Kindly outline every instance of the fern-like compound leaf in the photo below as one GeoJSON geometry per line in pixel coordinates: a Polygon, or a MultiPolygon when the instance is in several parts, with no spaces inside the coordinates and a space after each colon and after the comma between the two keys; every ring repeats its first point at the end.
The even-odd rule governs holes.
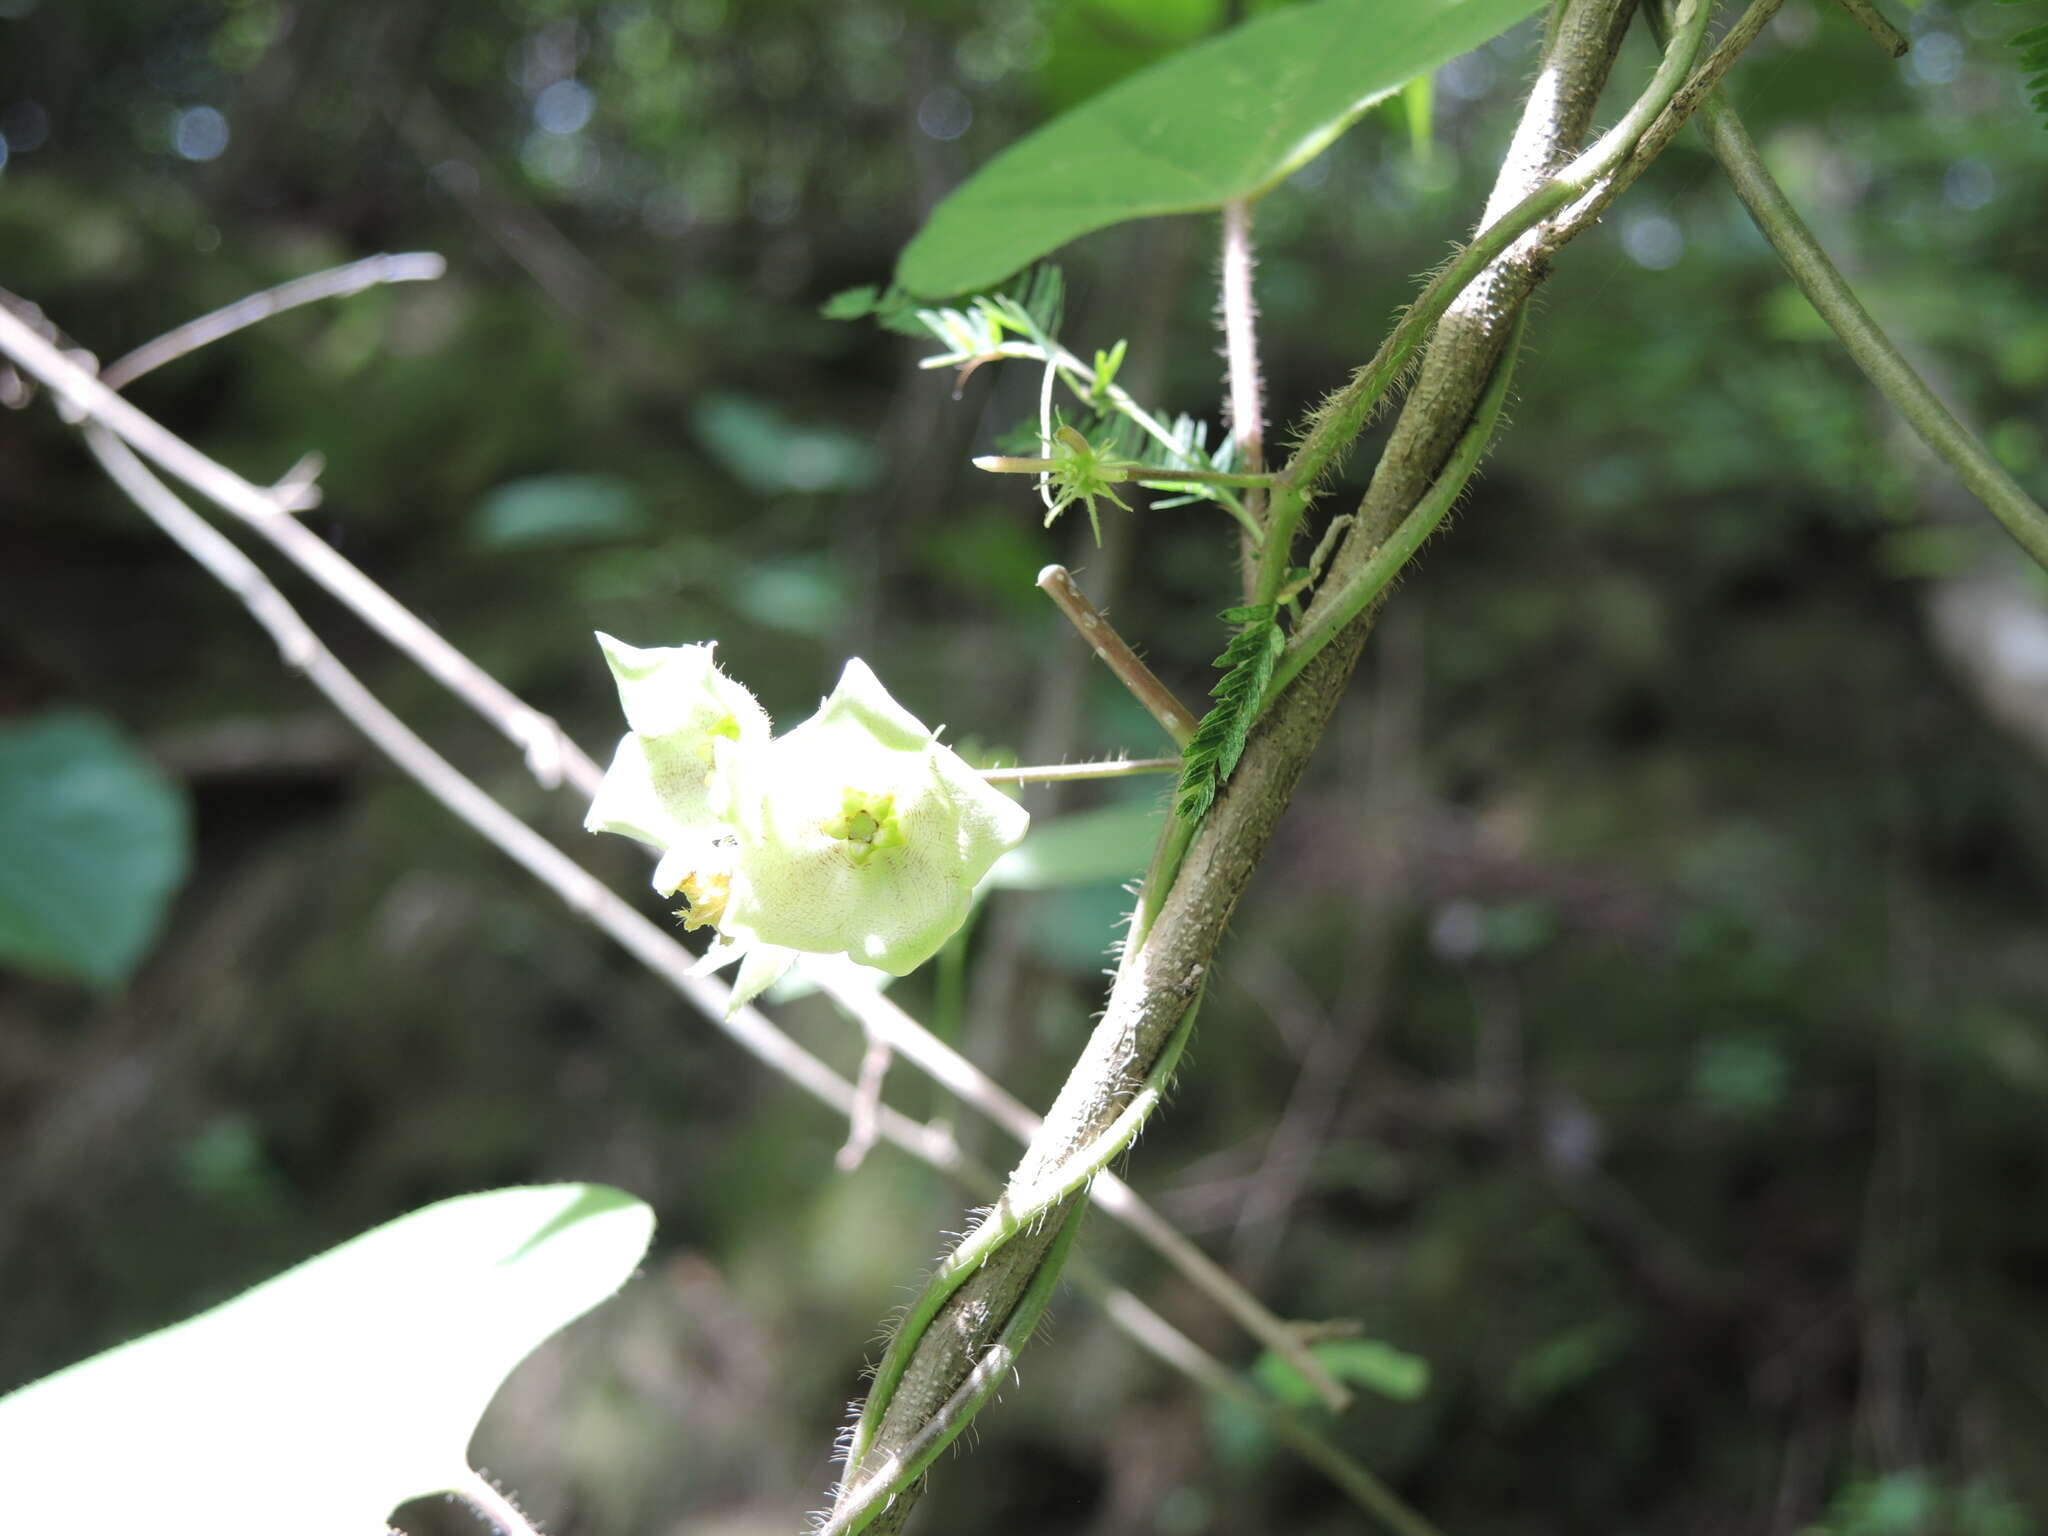
{"type": "Polygon", "coordinates": [[[1182,818],[1195,821],[1205,814],[1241,758],[1263,696],[1286,640],[1278,622],[1278,604],[1269,603],[1227,609],[1220,617],[1241,627],[1213,664],[1224,672],[1210,693],[1214,703],[1183,751],[1183,772],[1178,792],[1177,811],[1182,818]]]}
{"type": "MultiPolygon", "coordinates": [[[[2048,18],[2039,24],[2026,28],[2010,39],[2010,46],[2017,51],[2025,88],[2035,109],[2048,125],[2048,18]]],[[[2039,0],[2004,0],[2008,4],[2027,4],[2033,7],[2037,15],[2048,17],[2048,6],[2043,6],[2039,0]]]]}

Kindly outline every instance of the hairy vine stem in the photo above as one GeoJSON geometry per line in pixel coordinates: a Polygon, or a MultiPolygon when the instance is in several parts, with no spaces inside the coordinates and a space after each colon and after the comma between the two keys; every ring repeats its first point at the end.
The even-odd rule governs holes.
{"type": "Polygon", "coordinates": [[[1737,194],[1796,285],[1832,329],[1854,362],[1971,494],[1978,498],[2036,563],[2048,569],[2048,514],[1928,386],[1866,309],[1769,172],[1734,108],[1717,92],[1707,97],[1699,117],[1702,134],[1737,194]]]}
{"type": "MultiPolygon", "coordinates": [[[[1032,1194],[1074,1181],[1076,1190],[998,1243],[983,1235],[1008,1226],[1001,1206],[961,1243],[978,1261],[964,1278],[946,1268],[900,1329],[861,1421],[827,1529],[849,1536],[885,1508],[899,1522],[921,1486],[918,1453],[933,1423],[957,1417],[956,1397],[992,1347],[1014,1350],[1013,1316],[1064,1256],[1056,1249],[1095,1154],[1131,1108],[1163,1088],[1154,1071],[1176,1049],[1231,915],[1325,726],[1372,622],[1369,606],[1313,657],[1261,721],[1224,793],[1190,842],[1148,928],[1132,937],[1105,1013],[1008,1185],[1012,1207],[1029,1205],[1032,1194]]],[[[1395,527],[1437,479],[1496,369],[1523,300],[1540,280],[1552,248],[1540,236],[1510,250],[1506,242],[1477,264],[1483,274],[1426,351],[1422,377],[1432,387],[1411,392],[1394,437],[1403,454],[1391,474],[1384,460],[1367,509],[1395,527]]],[[[1632,0],[1565,0],[1553,16],[1539,75],[1495,190],[1487,226],[1554,179],[1584,135],[1633,7],[1632,0]]],[[[1631,124],[1617,157],[1668,100],[1668,93],[1631,124]]]]}
{"type": "MultiPolygon", "coordinates": [[[[1240,462],[1256,474],[1265,470],[1263,384],[1260,370],[1253,277],[1255,255],[1251,239],[1252,203],[1238,198],[1223,206],[1219,294],[1219,312],[1224,338],[1229,428],[1240,462]]],[[[1245,601],[1253,600],[1267,503],[1263,486],[1244,498],[1250,526],[1240,532],[1239,559],[1245,601]]]]}
{"type": "MultiPolygon", "coordinates": [[[[1560,239],[1572,239],[1589,228],[1662,152],[1700,107],[1734,63],[1754,43],[1766,25],[1782,8],[1785,0],[1754,0],[1727,30],[1705,62],[1694,72],[1643,134],[1626,158],[1587,195],[1559,216],[1554,227],[1560,239]]],[[[1658,11],[1649,13],[1660,44],[1665,40],[1658,11]]]]}
{"type": "Polygon", "coordinates": [[[1526,315],[1519,313],[1515,332],[1471,420],[1436,480],[1385,542],[1349,572],[1341,585],[1334,584],[1327,603],[1320,605],[1313,619],[1299,627],[1278,662],[1264,698],[1268,705],[1310,661],[1379,596],[1447,516],[1490,445],[1507,398],[1526,315]]]}
{"type": "MultiPolygon", "coordinates": [[[[1286,582],[1292,539],[1318,480],[1352,442],[1441,319],[1474,290],[1483,289],[1490,266],[1526,240],[1547,251],[1564,242],[1537,234],[1543,222],[1584,196],[1622,164],[1679,93],[1703,43],[1712,0],[1681,0],[1677,29],[1646,89],[1620,120],[1582,154],[1551,164],[1540,179],[1497,184],[1477,235],[1440,270],[1403,315],[1371,361],[1316,412],[1272,493],[1254,603],[1274,602],[1286,582]]],[[[1557,86],[1548,70],[1539,74],[1530,98],[1532,102],[1557,86]]],[[[1508,164],[1513,167],[1518,150],[1510,147],[1508,164]]]]}
{"type": "MultiPolygon", "coordinates": [[[[849,1463],[857,1466],[872,1443],[879,1416],[899,1389],[913,1349],[941,1307],[992,1255],[1024,1229],[1034,1225],[1086,1184],[1134,1140],[1146,1117],[1162,1098],[1192,1029],[1199,1006],[1199,991],[1149,1071],[1142,1087],[1107,1128],[1034,1183],[1020,1188],[1014,1179],[997,1203],[941,1265],[897,1329],[890,1348],[876,1372],[866,1408],[849,1445],[849,1463]]],[[[839,1511],[822,1536],[837,1536],[839,1511]]]]}

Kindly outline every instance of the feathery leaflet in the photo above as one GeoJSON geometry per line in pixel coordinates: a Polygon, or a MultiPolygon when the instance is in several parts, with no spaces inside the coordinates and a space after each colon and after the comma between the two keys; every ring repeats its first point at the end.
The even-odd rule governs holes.
{"type": "Polygon", "coordinates": [[[1225,673],[1210,692],[1216,704],[1202,720],[1183,751],[1183,772],[1178,791],[1177,812],[1185,820],[1195,820],[1204,815],[1239,762],[1258,713],[1260,702],[1285,642],[1278,621],[1278,604],[1269,603],[1231,608],[1220,616],[1226,621],[1242,626],[1213,664],[1225,673]]]}

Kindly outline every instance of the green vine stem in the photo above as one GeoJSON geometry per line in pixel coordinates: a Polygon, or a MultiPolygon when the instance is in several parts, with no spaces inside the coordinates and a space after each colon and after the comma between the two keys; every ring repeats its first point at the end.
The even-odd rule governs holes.
{"type": "Polygon", "coordinates": [[[1744,205],[1798,287],[1832,329],[1854,361],[1934,453],[1991,512],[2036,563],[2048,569],[2048,515],[1932,391],[1870,315],[1771,176],[1734,109],[1717,92],[1707,98],[1699,115],[1702,133],[1744,205]]]}
{"type": "MultiPolygon", "coordinates": [[[[1371,619],[1369,608],[1311,661],[1254,730],[1228,788],[1197,828],[1175,825],[1188,844],[1148,926],[1130,937],[1107,1006],[1009,1184],[1025,1192],[1067,1175],[1118,1125],[1138,1095],[1164,1086],[1152,1069],[1178,1036],[1206,982],[1222,937],[1303,770],[1334,711],[1371,619]]],[[[864,1415],[857,1456],[848,1464],[842,1500],[860,1497],[886,1467],[903,1467],[925,1424],[942,1415],[1044,1270],[1059,1262],[1052,1250],[1070,1204],[1086,1199],[1080,1188],[985,1256],[923,1324],[879,1411],[864,1415]]],[[[1502,279],[1484,284],[1489,300],[1428,345],[1423,371],[1434,387],[1410,392],[1395,436],[1411,443],[1399,472],[1384,479],[1382,497],[1409,496],[1401,515],[1433,484],[1491,378],[1519,306],[1547,270],[1552,249],[1546,232],[1505,259],[1502,279]]],[[[1629,0],[1563,0],[1544,45],[1541,89],[1532,93],[1499,178],[1495,203],[1509,208],[1569,161],[1588,124],[1633,6],[1629,0]]],[[[888,1511],[893,1521],[917,1495],[914,1478],[888,1511]]]]}
{"type": "MultiPolygon", "coordinates": [[[[1617,169],[1557,220],[1552,229],[1560,241],[1574,238],[1594,223],[1664,150],[1697,110],[1702,102],[1783,6],[1784,0],[1754,0],[1724,33],[1705,63],[1693,73],[1617,169]]],[[[1659,14],[1653,7],[1648,15],[1660,46],[1665,42],[1659,14]]]]}
{"type": "Polygon", "coordinates": [[[446,260],[434,251],[376,255],[296,278],[260,291],[180,325],[125,354],[100,369],[99,378],[108,389],[118,391],[160,367],[288,309],[352,295],[382,284],[439,280],[447,272],[446,260]]]}
{"type": "Polygon", "coordinates": [[[1079,1190],[1135,1139],[1150,1114],[1163,1098],[1200,1008],[1199,989],[1137,1092],[1109,1127],[1050,1171],[1021,1184],[1015,1178],[995,1206],[942,1263],[899,1326],[878,1369],[849,1446],[849,1475],[865,1474],[851,1498],[858,1501],[873,1484],[886,1481],[892,1493],[917,1475],[910,1467],[912,1458],[899,1454],[871,1471],[862,1467],[864,1457],[897,1392],[916,1346],[946,1301],[1001,1247],[1079,1190]]]}
{"type": "Polygon", "coordinates": [[[1618,122],[1580,155],[1502,211],[1490,207],[1479,233],[1429,282],[1367,365],[1316,412],[1309,430],[1283,469],[1271,499],[1254,603],[1275,602],[1286,581],[1292,539],[1317,480],[1361,431],[1378,403],[1409,365],[1427,335],[1450,306],[1487,267],[1530,231],[1583,196],[1625,161],[1680,90],[1701,50],[1711,7],[1707,0],[1681,0],[1678,25],[1647,87],[1618,122]]]}
{"type": "Polygon", "coordinates": [[[1433,485],[1386,540],[1360,565],[1352,568],[1290,641],[1276,666],[1261,707],[1267,707],[1323,648],[1374,601],[1442,523],[1475,471],[1493,437],[1508,393],[1526,321],[1524,310],[1472,419],[1433,485]]]}
{"type": "Polygon", "coordinates": [[[1035,1274],[996,1339],[946,1401],[931,1414],[903,1448],[856,1490],[843,1495],[816,1536],[843,1536],[861,1529],[905,1488],[916,1482],[941,1452],[966,1428],[1011,1370],[1044,1313],[1088,1207],[1077,1202],[1061,1222],[1046,1262],[1035,1274]]]}

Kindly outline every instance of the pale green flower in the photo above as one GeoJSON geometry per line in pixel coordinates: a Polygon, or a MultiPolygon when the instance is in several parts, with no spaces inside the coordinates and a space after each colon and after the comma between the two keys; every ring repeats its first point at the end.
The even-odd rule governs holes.
{"type": "Polygon", "coordinates": [[[663,850],[653,884],[664,894],[682,894],[688,927],[713,926],[719,937],[700,965],[711,969],[740,960],[733,1007],[756,997],[801,954],[839,956],[896,975],[906,974],[934,954],[966,918],[974,887],[998,857],[1023,839],[1030,818],[895,701],[861,660],[848,661],[837,687],[811,719],[777,739],[752,695],[716,670],[710,645],[641,650],[600,635],[631,725],[586,819],[586,827],[628,835],[663,850]]]}
{"type": "Polygon", "coordinates": [[[614,676],[629,726],[585,819],[586,829],[629,836],[663,851],[653,884],[663,895],[672,894],[696,877],[716,881],[714,847],[730,835],[718,812],[729,763],[743,746],[766,744],[772,726],[752,694],[715,667],[712,644],[640,649],[599,633],[598,638],[614,676]]]}
{"type": "Polygon", "coordinates": [[[843,956],[896,975],[906,974],[934,954],[967,917],[973,889],[998,856],[1023,840],[1029,813],[997,790],[891,697],[864,662],[849,660],[835,690],[810,720],[765,745],[736,751],[729,825],[737,835],[720,931],[737,943],[843,956]]]}

